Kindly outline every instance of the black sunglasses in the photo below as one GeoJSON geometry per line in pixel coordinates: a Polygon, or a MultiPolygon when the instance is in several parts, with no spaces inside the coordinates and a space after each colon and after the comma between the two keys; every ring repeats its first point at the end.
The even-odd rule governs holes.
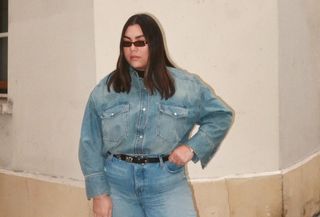
{"type": "Polygon", "coordinates": [[[132,44],[136,47],[143,47],[148,43],[145,41],[140,40],[132,42],[130,41],[123,41],[122,44],[123,47],[131,47],[132,45],[132,44]]]}

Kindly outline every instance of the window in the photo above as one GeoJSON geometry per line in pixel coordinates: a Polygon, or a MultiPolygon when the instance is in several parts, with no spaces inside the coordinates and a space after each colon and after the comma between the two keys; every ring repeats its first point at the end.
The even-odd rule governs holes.
{"type": "Polygon", "coordinates": [[[7,94],[8,90],[8,0],[0,0],[0,97],[7,94]]]}

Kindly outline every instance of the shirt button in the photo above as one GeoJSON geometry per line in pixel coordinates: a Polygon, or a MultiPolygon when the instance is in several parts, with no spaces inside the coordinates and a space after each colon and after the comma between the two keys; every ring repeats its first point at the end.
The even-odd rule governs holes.
{"type": "Polygon", "coordinates": [[[143,111],[146,111],[146,108],[142,108],[143,111]]]}
{"type": "Polygon", "coordinates": [[[177,116],[177,114],[178,113],[174,112],[174,115],[177,116]]]}
{"type": "Polygon", "coordinates": [[[114,113],[111,113],[111,116],[114,116],[114,113]]]}
{"type": "Polygon", "coordinates": [[[143,135],[138,136],[142,139],[143,137],[143,135]]]}

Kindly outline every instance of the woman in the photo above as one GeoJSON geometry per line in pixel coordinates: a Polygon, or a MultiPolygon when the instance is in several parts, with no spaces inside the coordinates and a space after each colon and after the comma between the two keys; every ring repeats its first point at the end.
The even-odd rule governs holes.
{"type": "Polygon", "coordinates": [[[166,54],[162,34],[158,25],[151,16],[144,14],[138,14],[129,18],[123,28],[120,44],[120,52],[116,70],[107,76],[95,87],[90,96],[86,108],[82,125],[79,153],[80,164],[85,177],[86,191],[88,199],[93,198],[93,209],[95,217],[195,217],[196,213],[193,204],[191,191],[186,178],[184,166],[191,160],[195,162],[200,160],[203,168],[207,165],[223,139],[232,122],[232,113],[229,108],[218,99],[206,84],[194,75],[173,67],[166,54]],[[191,139],[189,135],[195,124],[200,125],[198,132],[191,139]]]}

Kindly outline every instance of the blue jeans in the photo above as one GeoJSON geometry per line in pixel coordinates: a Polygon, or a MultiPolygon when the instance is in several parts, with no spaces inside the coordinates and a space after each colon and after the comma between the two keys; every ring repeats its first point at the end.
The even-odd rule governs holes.
{"type": "Polygon", "coordinates": [[[105,162],[105,169],[110,187],[111,191],[111,196],[113,204],[113,213],[112,217],[196,217],[196,213],[194,207],[191,190],[185,175],[185,167],[180,167],[168,161],[167,162],[140,164],[129,163],[118,159],[110,155],[105,162]]]}

